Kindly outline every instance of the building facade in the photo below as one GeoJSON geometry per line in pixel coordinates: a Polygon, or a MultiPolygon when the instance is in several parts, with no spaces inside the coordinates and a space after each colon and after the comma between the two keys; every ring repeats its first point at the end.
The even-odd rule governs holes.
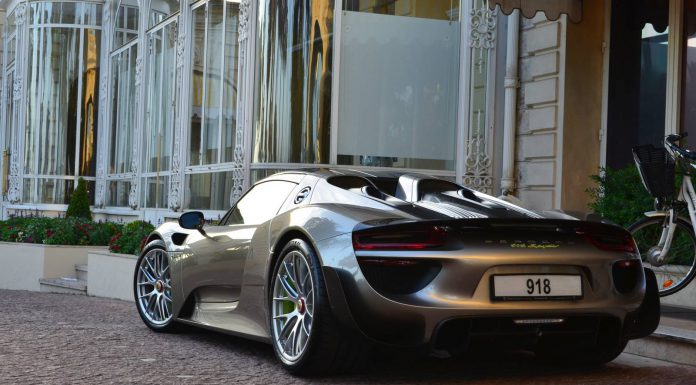
{"type": "Polygon", "coordinates": [[[208,218],[217,219],[253,182],[280,170],[321,167],[421,171],[491,193],[516,198],[531,209],[559,209],[582,215],[589,210],[587,190],[601,167],[631,167],[631,146],[659,142],[666,133],[696,130],[693,98],[696,0],[525,0],[351,0],[48,1],[0,0],[1,95],[0,140],[3,151],[1,216],[38,211],[52,216],[63,212],[79,177],[86,179],[97,218],[167,220],[186,210],[203,210],[208,218]]]}
{"type": "Polygon", "coordinates": [[[51,215],[63,212],[79,177],[87,180],[94,212],[98,218],[147,219],[156,222],[177,217],[182,210],[202,210],[212,219],[219,217],[253,182],[279,170],[313,167],[414,170],[434,174],[498,195],[503,165],[503,103],[507,17],[489,8],[487,0],[415,0],[163,1],[43,1],[9,0],[0,2],[3,11],[2,110],[0,114],[3,180],[2,216],[37,210],[51,215]]]}

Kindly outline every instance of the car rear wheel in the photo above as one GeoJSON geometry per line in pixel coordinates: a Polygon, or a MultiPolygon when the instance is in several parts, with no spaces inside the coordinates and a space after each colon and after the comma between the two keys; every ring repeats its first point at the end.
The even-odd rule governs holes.
{"type": "Polygon", "coordinates": [[[285,368],[293,374],[302,375],[313,375],[352,371],[365,362],[366,344],[361,337],[342,328],[331,312],[318,258],[308,243],[301,239],[294,239],[285,245],[276,261],[270,281],[269,300],[270,329],[275,354],[285,368]]]}
{"type": "Polygon", "coordinates": [[[160,240],[155,240],[146,245],[137,262],[134,274],[134,296],[139,315],[148,327],[155,331],[164,332],[173,331],[175,327],[172,311],[171,280],[169,261],[164,242],[160,240]]]}

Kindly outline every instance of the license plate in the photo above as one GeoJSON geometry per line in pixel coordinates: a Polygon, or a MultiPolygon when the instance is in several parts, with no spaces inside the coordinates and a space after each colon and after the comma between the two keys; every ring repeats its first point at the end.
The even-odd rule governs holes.
{"type": "Polygon", "coordinates": [[[513,300],[536,299],[577,299],[583,297],[581,276],[577,275],[496,275],[492,277],[492,298],[496,300],[513,300]]]}

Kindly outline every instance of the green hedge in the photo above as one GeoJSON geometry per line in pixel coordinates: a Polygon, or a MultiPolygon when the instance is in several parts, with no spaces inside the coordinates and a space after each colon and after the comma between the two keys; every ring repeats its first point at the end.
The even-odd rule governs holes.
{"type": "Polygon", "coordinates": [[[645,212],[654,210],[654,200],[648,193],[642,183],[636,167],[632,165],[622,169],[614,170],[609,168],[601,169],[599,175],[590,176],[597,186],[586,191],[592,199],[589,205],[590,209],[597,214],[621,226],[625,227],[644,217],[645,212]]]}
{"type": "Polygon", "coordinates": [[[0,241],[54,245],[76,245],[109,246],[109,250],[116,253],[133,254],[139,254],[147,237],[155,228],[147,222],[137,221],[124,225],[112,222],[96,222],[82,218],[69,217],[65,218],[16,217],[0,222],[0,241]]]}

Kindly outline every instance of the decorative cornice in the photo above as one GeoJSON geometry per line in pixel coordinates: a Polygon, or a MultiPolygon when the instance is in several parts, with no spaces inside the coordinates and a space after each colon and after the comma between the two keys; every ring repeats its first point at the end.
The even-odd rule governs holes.
{"type": "Polygon", "coordinates": [[[472,9],[470,18],[471,22],[470,37],[470,48],[487,49],[493,49],[495,46],[496,35],[495,33],[497,25],[497,11],[489,9],[485,4],[482,8],[472,9]]]}

